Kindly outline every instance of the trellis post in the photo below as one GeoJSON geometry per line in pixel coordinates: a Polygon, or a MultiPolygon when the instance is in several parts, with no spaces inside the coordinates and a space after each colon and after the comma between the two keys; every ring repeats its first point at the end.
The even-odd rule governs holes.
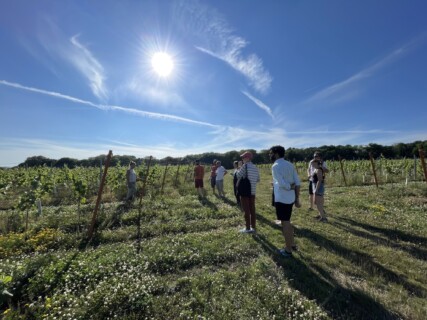
{"type": "Polygon", "coordinates": [[[96,204],[92,218],[92,219],[88,234],[88,238],[89,242],[92,239],[96,221],[98,211],[100,203],[102,196],[103,189],[105,182],[109,165],[112,157],[112,150],[110,150],[107,156],[104,169],[99,188],[96,204]]]}
{"type": "Polygon", "coordinates": [[[342,159],[340,155],[338,155],[338,157],[340,164],[341,171],[344,181],[346,187],[347,185],[347,183],[345,174],[343,166],[342,159]]]}
{"type": "Polygon", "coordinates": [[[168,163],[165,168],[162,182],[161,190],[161,194],[163,194],[164,186],[165,182],[166,174],[168,167],[168,163]]]}
{"type": "Polygon", "coordinates": [[[421,164],[423,169],[424,175],[424,177],[427,184],[427,170],[425,161],[425,157],[424,150],[420,148],[419,147],[419,152],[421,164]]]}
{"type": "Polygon", "coordinates": [[[375,183],[377,188],[378,188],[378,181],[376,173],[375,165],[373,159],[372,154],[373,153],[369,152],[369,155],[372,167],[375,183]]]}

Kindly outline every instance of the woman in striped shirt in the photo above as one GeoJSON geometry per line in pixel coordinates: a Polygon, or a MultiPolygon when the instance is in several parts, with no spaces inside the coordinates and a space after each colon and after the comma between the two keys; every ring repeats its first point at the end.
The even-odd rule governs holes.
{"type": "Polygon", "coordinates": [[[237,178],[241,179],[247,176],[251,184],[251,196],[241,196],[241,205],[243,209],[245,214],[245,219],[246,227],[239,232],[246,233],[252,233],[256,232],[256,222],[255,203],[256,185],[260,180],[259,172],[257,167],[251,162],[253,157],[251,152],[247,151],[241,155],[244,164],[237,173],[237,178]]]}

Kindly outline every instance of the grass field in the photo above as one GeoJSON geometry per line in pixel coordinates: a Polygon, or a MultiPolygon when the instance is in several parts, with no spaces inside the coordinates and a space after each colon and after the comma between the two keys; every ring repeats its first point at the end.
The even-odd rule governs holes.
{"type": "MultiPolygon", "coordinates": [[[[395,184],[355,187],[327,187],[325,201],[330,223],[320,223],[313,219],[316,213],[308,211],[305,182],[302,191],[303,208],[294,210],[293,219],[299,251],[291,258],[282,258],[276,251],[284,245],[280,227],[275,224],[274,208],[270,204],[270,174],[263,169],[257,195],[258,232],[254,236],[237,232],[244,224],[243,216],[234,203],[230,175],[225,180],[227,199],[221,199],[214,196],[209,188],[206,200],[199,200],[191,183],[176,187],[168,186],[163,197],[145,197],[140,216],[137,203],[128,211],[118,202],[104,203],[100,214],[97,233],[92,243],[82,246],[82,226],[88,225],[94,204],[81,206],[81,222],[74,205],[44,207],[42,217],[32,217],[29,234],[11,233],[0,235],[0,270],[1,314],[6,319],[331,319],[427,319],[427,187],[426,183],[395,184]]],[[[10,209],[0,211],[2,227],[6,224],[24,224],[24,213],[10,209]]]]}

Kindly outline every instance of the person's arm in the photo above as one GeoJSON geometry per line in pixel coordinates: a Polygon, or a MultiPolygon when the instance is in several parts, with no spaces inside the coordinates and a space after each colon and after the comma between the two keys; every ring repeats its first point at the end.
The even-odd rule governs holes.
{"type": "Polygon", "coordinates": [[[238,179],[243,178],[246,174],[246,165],[244,165],[240,168],[241,169],[237,171],[237,177],[238,179]]]}
{"type": "Polygon", "coordinates": [[[311,171],[312,165],[313,160],[312,159],[309,163],[309,165],[307,169],[307,174],[308,178],[311,178],[311,173],[312,169],[311,171]]]}
{"type": "Polygon", "coordinates": [[[326,162],[322,162],[322,166],[324,173],[328,173],[329,171],[329,169],[327,167],[326,162]]]}

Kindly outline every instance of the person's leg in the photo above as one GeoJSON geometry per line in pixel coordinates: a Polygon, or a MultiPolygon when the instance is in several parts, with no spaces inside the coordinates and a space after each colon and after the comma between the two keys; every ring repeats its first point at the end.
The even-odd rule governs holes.
{"type": "Polygon", "coordinates": [[[250,200],[249,206],[250,210],[250,222],[251,226],[255,231],[256,227],[256,220],[255,203],[255,195],[253,195],[249,198],[250,200]]]}
{"type": "Polygon", "coordinates": [[[136,184],[134,183],[128,183],[128,190],[127,194],[126,199],[127,202],[131,202],[133,200],[135,192],[136,192],[136,184]]]}
{"type": "Polygon", "coordinates": [[[310,208],[308,209],[313,210],[314,210],[315,205],[314,202],[313,185],[312,181],[309,181],[309,200],[310,208]]]}
{"type": "Polygon", "coordinates": [[[218,195],[221,196],[222,194],[221,188],[222,186],[222,182],[221,180],[217,180],[216,182],[216,186],[218,191],[218,195]]]}
{"type": "Polygon", "coordinates": [[[251,225],[250,214],[250,198],[248,197],[241,197],[241,203],[244,213],[246,228],[246,230],[250,230],[251,225]]]}
{"type": "Polygon", "coordinates": [[[216,194],[215,189],[216,182],[216,178],[214,177],[209,178],[211,179],[211,185],[213,192],[214,196],[216,194]]]}
{"type": "Polygon", "coordinates": [[[285,240],[285,250],[290,253],[292,252],[292,247],[295,246],[294,239],[294,229],[290,221],[282,221],[282,230],[285,240]]]}
{"type": "Polygon", "coordinates": [[[324,209],[324,198],[322,194],[322,196],[318,195],[316,195],[315,198],[316,205],[321,219],[326,219],[326,217],[324,209]]]}

